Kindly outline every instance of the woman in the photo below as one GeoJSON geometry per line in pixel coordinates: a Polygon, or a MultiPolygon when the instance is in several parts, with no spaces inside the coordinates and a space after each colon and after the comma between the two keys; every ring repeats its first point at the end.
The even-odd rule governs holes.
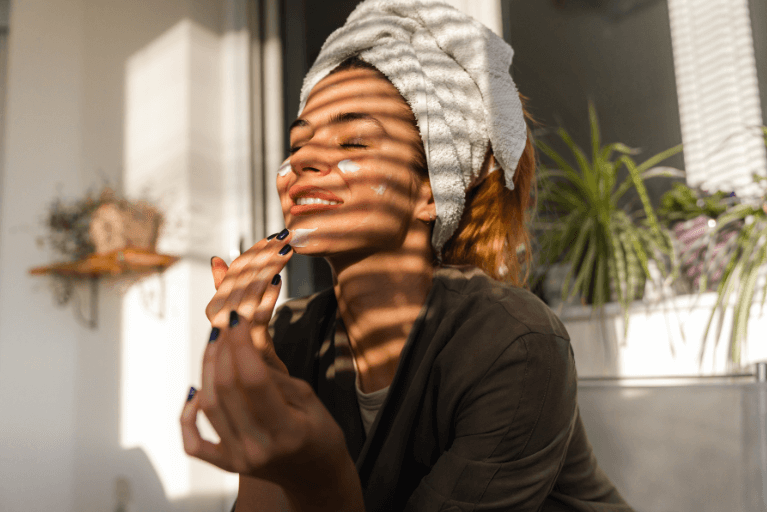
{"type": "Polygon", "coordinates": [[[202,390],[191,394],[180,419],[186,452],[241,476],[236,510],[430,511],[445,510],[631,510],[596,464],[577,411],[575,366],[565,328],[541,302],[520,287],[529,253],[524,218],[534,181],[535,159],[519,97],[508,73],[512,49],[483,26],[444,4],[380,0],[362,2],[340,30],[330,36],[305,81],[299,118],[290,126],[291,153],[276,178],[287,229],[256,244],[227,267],[221,258],[211,260],[217,292],[206,310],[213,327],[203,363],[202,390]],[[272,318],[281,283],[279,273],[294,251],[327,259],[334,274],[334,288],[282,306],[272,318]],[[194,421],[201,408],[221,438],[217,445],[201,438],[194,421]]]}

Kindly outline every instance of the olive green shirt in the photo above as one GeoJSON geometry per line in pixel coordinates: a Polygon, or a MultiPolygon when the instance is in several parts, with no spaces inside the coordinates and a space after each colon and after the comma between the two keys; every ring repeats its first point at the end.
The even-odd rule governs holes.
{"type": "Polygon", "coordinates": [[[397,511],[427,512],[482,511],[632,511],[596,462],[578,412],[576,367],[567,331],[557,317],[531,292],[496,282],[480,271],[470,267],[442,267],[435,272],[432,288],[403,349],[396,374],[368,435],[364,430],[356,395],[355,372],[348,340],[337,318],[337,305],[332,289],[284,304],[277,312],[271,324],[276,351],[293,375],[310,383],[345,433],[348,451],[356,461],[368,512],[397,511]]]}

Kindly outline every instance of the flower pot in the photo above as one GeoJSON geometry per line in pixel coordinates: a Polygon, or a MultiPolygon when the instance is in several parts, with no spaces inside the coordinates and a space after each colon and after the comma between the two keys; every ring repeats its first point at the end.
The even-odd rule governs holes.
{"type": "Polygon", "coordinates": [[[106,203],[97,208],[90,219],[89,233],[97,254],[104,254],[130,247],[155,253],[160,224],[160,216],[154,208],[146,205],[124,205],[117,203],[106,203]]]}

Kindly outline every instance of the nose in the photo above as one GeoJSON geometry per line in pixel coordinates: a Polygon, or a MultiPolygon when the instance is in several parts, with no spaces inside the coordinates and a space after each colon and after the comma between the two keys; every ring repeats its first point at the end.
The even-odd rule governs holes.
{"type": "Polygon", "coordinates": [[[326,175],[331,171],[334,164],[332,157],[332,151],[325,145],[318,142],[310,141],[305,144],[292,155],[291,162],[293,169],[297,174],[308,173],[317,173],[320,175],[326,175]]]}

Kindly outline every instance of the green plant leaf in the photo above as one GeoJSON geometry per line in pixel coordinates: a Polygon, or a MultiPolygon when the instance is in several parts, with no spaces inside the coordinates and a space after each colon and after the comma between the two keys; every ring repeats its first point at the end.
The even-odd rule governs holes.
{"type": "MultiPolygon", "coordinates": [[[[676,172],[668,171],[665,173],[658,171],[657,176],[653,171],[657,164],[668,158],[682,151],[682,145],[679,145],[655,155],[636,167],[637,171],[643,179],[647,178],[662,177],[679,177],[676,172]],[[650,174],[647,176],[644,174],[650,174]]],[[[627,176],[617,189],[613,194],[613,200],[617,202],[631,187],[632,183],[631,176],[627,176]]]]}
{"type": "Polygon", "coordinates": [[[595,170],[590,163],[581,149],[573,141],[568,133],[564,129],[560,128],[557,133],[574,155],[580,171],[580,175],[585,186],[585,193],[591,201],[597,201],[599,189],[595,170]]]}
{"type": "Polygon", "coordinates": [[[678,145],[663,151],[651,157],[638,166],[637,169],[638,173],[641,174],[652,168],[657,166],[661,162],[683,151],[683,144],[678,145]]]}
{"type": "Polygon", "coordinates": [[[755,288],[759,273],[760,268],[764,263],[767,249],[764,238],[762,236],[753,248],[755,259],[746,263],[743,274],[743,279],[738,285],[739,291],[734,313],[733,328],[731,339],[731,360],[736,363],[739,363],[739,354],[740,346],[747,339],[748,322],[755,292],[755,288]]]}
{"type": "Polygon", "coordinates": [[[595,231],[591,231],[591,238],[587,252],[580,267],[578,274],[574,281],[573,288],[573,292],[580,292],[584,298],[588,296],[588,289],[594,267],[594,263],[597,256],[597,245],[594,239],[595,235],[595,231]]]}
{"type": "Polygon", "coordinates": [[[640,174],[639,168],[637,168],[632,160],[628,156],[623,156],[621,159],[628,169],[632,180],[641,200],[647,221],[651,228],[660,239],[662,236],[659,224],[656,217],[647,192],[640,174]]]}
{"type": "Polygon", "coordinates": [[[652,178],[660,177],[675,178],[686,178],[686,173],[679,169],[671,167],[665,166],[658,166],[649,169],[641,173],[641,178],[644,180],[652,178]]]}
{"type": "MultiPolygon", "coordinates": [[[[563,289],[563,302],[568,300],[573,297],[568,292],[573,279],[573,274],[581,269],[576,269],[576,265],[579,261],[586,248],[587,242],[591,234],[594,222],[593,219],[586,219],[583,225],[579,228],[580,232],[575,242],[567,253],[567,261],[572,263],[564,282],[563,289]]],[[[577,291],[574,286],[571,293],[575,293],[577,291]]]]}
{"type": "Polygon", "coordinates": [[[596,110],[593,103],[589,102],[588,108],[591,134],[592,154],[592,161],[594,166],[598,168],[597,164],[600,160],[601,150],[600,152],[601,143],[600,130],[596,110]]]}

